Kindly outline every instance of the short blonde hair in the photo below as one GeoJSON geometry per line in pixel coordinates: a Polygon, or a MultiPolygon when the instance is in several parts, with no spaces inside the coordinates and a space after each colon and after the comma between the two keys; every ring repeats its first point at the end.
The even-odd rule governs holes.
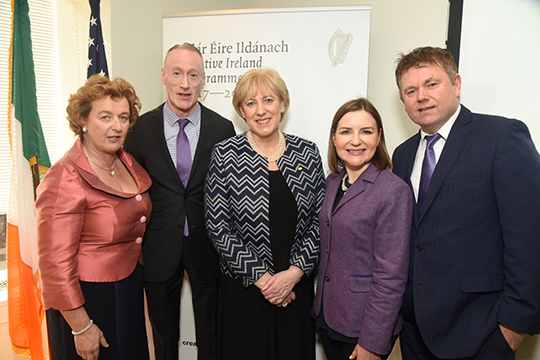
{"type": "Polygon", "coordinates": [[[130,129],[133,127],[139,116],[139,111],[141,107],[140,101],[136,94],[134,87],[128,82],[120,77],[113,80],[101,75],[95,74],[90,77],[83,86],[78,89],[76,93],[70,96],[66,110],[68,115],[67,118],[71,130],[80,137],[84,137],[82,129],[83,127],[82,119],[87,119],[91,111],[93,102],[109,96],[113,99],[118,100],[125,98],[128,100],[130,112],[129,119],[130,129]]]}
{"type": "Polygon", "coordinates": [[[241,77],[236,86],[233,93],[233,105],[237,113],[242,117],[241,108],[242,102],[247,98],[255,96],[259,90],[270,90],[276,94],[284,104],[284,110],[281,119],[283,119],[290,105],[290,101],[289,92],[285,83],[277,71],[270,68],[256,68],[248,71],[241,77]]]}

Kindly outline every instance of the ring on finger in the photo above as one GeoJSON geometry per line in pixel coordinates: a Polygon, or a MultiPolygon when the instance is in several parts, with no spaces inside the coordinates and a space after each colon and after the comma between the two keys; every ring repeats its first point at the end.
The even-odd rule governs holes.
{"type": "Polygon", "coordinates": [[[282,305],[283,308],[286,308],[288,305],[287,301],[286,303],[285,301],[282,305]]]}

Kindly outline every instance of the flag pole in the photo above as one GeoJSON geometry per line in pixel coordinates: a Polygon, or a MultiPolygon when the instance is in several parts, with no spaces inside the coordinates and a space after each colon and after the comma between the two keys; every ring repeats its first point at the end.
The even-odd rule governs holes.
{"type": "Polygon", "coordinates": [[[35,156],[30,159],[30,165],[32,174],[33,182],[34,200],[36,200],[37,193],[36,192],[38,187],[40,183],[40,172],[39,165],[38,156],[35,156]]]}

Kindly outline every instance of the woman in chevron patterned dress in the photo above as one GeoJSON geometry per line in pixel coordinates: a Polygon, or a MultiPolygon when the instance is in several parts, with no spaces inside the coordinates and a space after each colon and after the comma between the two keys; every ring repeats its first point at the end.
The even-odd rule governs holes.
{"type": "Polygon", "coordinates": [[[220,256],[222,274],[218,315],[218,358],[240,360],[315,359],[315,327],[309,313],[313,299],[313,274],[319,259],[319,234],[318,215],[324,195],[324,176],[321,159],[316,145],[310,141],[279,131],[279,125],[289,106],[289,95],[286,85],[277,72],[271,69],[253,69],[244,74],[234,90],[233,105],[249,126],[251,130],[219,143],[214,149],[205,188],[205,207],[206,225],[209,236],[220,256]]]}

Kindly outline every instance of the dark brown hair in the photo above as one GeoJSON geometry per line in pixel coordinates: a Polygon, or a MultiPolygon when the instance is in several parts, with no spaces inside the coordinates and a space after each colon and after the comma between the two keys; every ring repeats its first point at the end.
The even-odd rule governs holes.
{"type": "Polygon", "coordinates": [[[380,171],[387,168],[392,169],[392,163],[389,155],[386,149],[385,140],[381,116],[373,104],[365,98],[360,98],[358,99],[349,101],[342,105],[337,111],[333,119],[329,138],[328,157],[328,163],[330,170],[334,173],[339,173],[344,166],[342,159],[340,159],[337,153],[333,138],[340,120],[349,112],[364,111],[368,112],[375,120],[377,124],[377,129],[380,133],[380,141],[372,160],[372,162],[380,171]]]}
{"type": "Polygon", "coordinates": [[[422,67],[428,65],[433,65],[441,67],[448,75],[452,84],[455,83],[457,72],[457,65],[450,51],[449,50],[436,47],[431,47],[420,47],[413,50],[409,54],[398,53],[399,56],[397,60],[398,64],[395,71],[396,82],[399,90],[401,90],[401,79],[404,73],[405,73],[410,69],[414,67],[422,67]]]}

